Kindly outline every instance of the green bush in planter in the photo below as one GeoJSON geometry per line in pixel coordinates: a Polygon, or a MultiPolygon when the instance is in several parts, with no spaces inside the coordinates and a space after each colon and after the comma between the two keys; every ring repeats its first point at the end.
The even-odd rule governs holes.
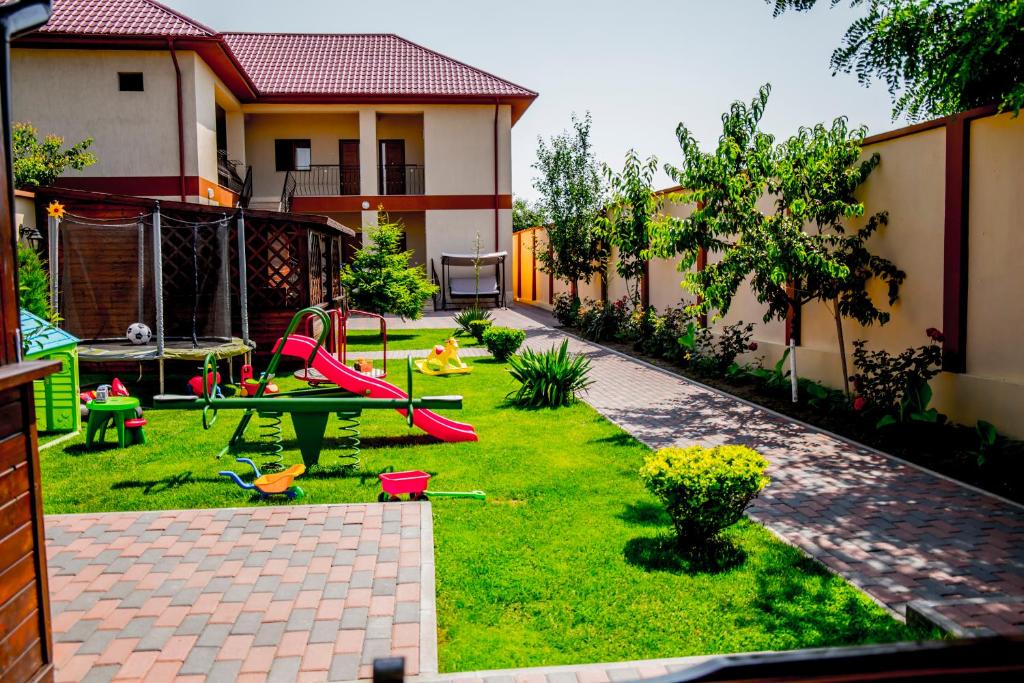
{"type": "Polygon", "coordinates": [[[521,330],[512,328],[491,326],[483,332],[482,341],[490,353],[498,360],[505,360],[519,349],[525,339],[525,332],[521,330]]]}
{"type": "Polygon", "coordinates": [[[697,445],[685,448],[670,447],[661,449],[648,457],[640,471],[641,480],[649,490],[663,501],[672,520],[681,549],[688,551],[698,550],[716,539],[719,533],[739,520],[750,503],[771,480],[765,473],[768,464],[765,458],[750,448],[738,445],[725,445],[709,448],[697,445]]]}
{"type": "Polygon", "coordinates": [[[477,320],[472,320],[468,323],[470,332],[475,338],[478,343],[483,343],[483,338],[486,331],[493,325],[493,321],[489,319],[475,319],[477,320]]]}

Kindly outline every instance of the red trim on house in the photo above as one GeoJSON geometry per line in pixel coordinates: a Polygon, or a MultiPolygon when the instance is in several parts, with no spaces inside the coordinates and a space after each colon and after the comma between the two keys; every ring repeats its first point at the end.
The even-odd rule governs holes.
{"type": "Polygon", "coordinates": [[[944,335],[942,368],[947,371],[960,373],[966,371],[969,222],[969,180],[970,120],[964,115],[949,118],[946,129],[944,244],[943,250],[944,266],[943,295],[943,329],[944,335]]]}
{"type": "Polygon", "coordinates": [[[292,210],[296,212],[355,212],[364,210],[361,203],[368,202],[371,210],[381,208],[385,211],[393,212],[439,210],[488,210],[512,208],[512,195],[497,195],[497,208],[494,195],[419,195],[331,196],[292,197],[292,210]]]}
{"type": "MultiPolygon", "coordinates": [[[[179,176],[137,176],[135,177],[66,177],[58,178],[54,185],[55,187],[94,192],[145,197],[170,197],[179,195],[179,176]]],[[[223,206],[233,207],[237,202],[238,194],[211,181],[198,176],[184,176],[184,189],[186,196],[193,196],[208,199],[208,189],[214,189],[214,200],[223,206]]]]}

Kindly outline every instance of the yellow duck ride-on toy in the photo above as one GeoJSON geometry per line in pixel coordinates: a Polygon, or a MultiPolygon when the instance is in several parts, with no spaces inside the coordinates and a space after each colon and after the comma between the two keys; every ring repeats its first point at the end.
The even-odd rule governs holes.
{"type": "Polygon", "coordinates": [[[417,368],[422,374],[433,375],[464,374],[472,372],[472,368],[464,363],[458,356],[459,345],[455,338],[448,338],[443,345],[436,345],[426,359],[421,359],[414,361],[417,368]]]}

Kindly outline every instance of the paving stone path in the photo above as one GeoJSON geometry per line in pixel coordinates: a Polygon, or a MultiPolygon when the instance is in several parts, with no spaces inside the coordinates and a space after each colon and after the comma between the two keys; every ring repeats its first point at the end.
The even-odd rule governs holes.
{"type": "MultiPolygon", "coordinates": [[[[592,361],[592,384],[584,398],[594,408],[653,449],[670,445],[742,443],[761,451],[771,462],[772,483],[752,506],[751,515],[787,542],[797,546],[868,593],[871,597],[898,615],[922,616],[958,634],[1024,633],[1024,508],[707,388],[594,344],[570,337],[570,349],[586,354],[592,361]]],[[[527,329],[527,345],[545,349],[567,337],[554,328],[547,312],[522,307],[501,312],[502,322],[527,329]]]]}
{"type": "Polygon", "coordinates": [[[408,675],[437,672],[432,526],[429,504],[393,506],[371,504],[298,506],[46,516],[46,531],[57,681],[151,680],[156,681],[243,681],[348,680],[371,677],[373,658],[393,654],[406,657],[408,675]]]}

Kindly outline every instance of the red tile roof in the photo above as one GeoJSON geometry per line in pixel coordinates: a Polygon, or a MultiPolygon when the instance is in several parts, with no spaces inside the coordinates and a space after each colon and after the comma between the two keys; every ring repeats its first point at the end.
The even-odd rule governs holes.
{"type": "Polygon", "coordinates": [[[53,0],[51,17],[47,24],[37,30],[41,33],[110,36],[210,37],[216,36],[216,32],[173,10],[153,0],[53,0]]]}
{"type": "Polygon", "coordinates": [[[297,34],[223,33],[222,37],[261,94],[275,95],[298,94],[408,96],[432,96],[535,97],[536,93],[392,34],[297,34]]]}
{"type": "Polygon", "coordinates": [[[17,41],[23,45],[118,43],[140,47],[172,38],[184,49],[196,49],[244,102],[268,97],[273,101],[286,101],[292,96],[307,102],[322,99],[415,100],[464,100],[512,102],[513,120],[518,119],[537,93],[392,34],[319,34],[225,33],[221,34],[153,0],[54,0],[52,16],[45,26],[17,41]]]}

